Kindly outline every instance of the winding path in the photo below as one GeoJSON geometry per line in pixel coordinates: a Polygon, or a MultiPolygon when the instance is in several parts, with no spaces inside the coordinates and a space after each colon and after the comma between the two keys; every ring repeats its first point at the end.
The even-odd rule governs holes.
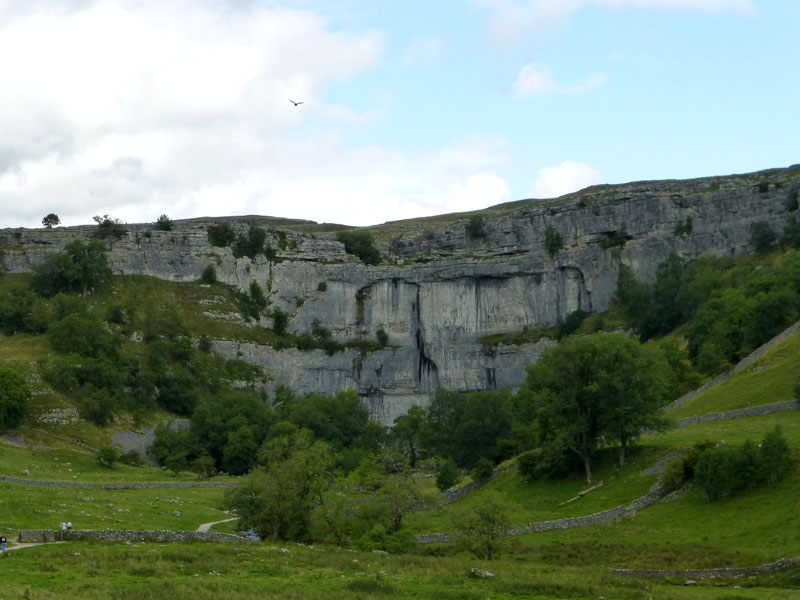
{"type": "Polygon", "coordinates": [[[229,522],[231,521],[235,521],[239,519],[238,517],[229,518],[224,520],[207,523],[201,524],[197,529],[198,532],[202,532],[204,533],[209,532],[210,528],[214,525],[221,523],[229,522]]]}

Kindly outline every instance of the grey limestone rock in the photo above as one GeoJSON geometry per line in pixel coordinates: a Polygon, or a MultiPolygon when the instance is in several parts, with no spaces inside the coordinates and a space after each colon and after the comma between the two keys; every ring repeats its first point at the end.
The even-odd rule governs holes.
{"type": "MultiPolygon", "coordinates": [[[[458,392],[521,386],[528,366],[554,341],[544,340],[534,344],[489,346],[480,341],[484,337],[552,325],[577,310],[593,313],[605,310],[613,299],[620,265],[629,265],[640,279],[653,280],[657,264],[673,251],[690,260],[708,252],[727,257],[749,251],[750,225],[764,220],[778,233],[795,210],[800,181],[800,166],[750,174],[679,181],[657,181],[595,187],[554,200],[525,200],[483,210],[486,237],[475,241],[467,236],[464,215],[388,223],[371,228],[386,260],[372,267],[347,254],[333,233],[310,233],[296,222],[253,217],[175,221],[173,231],[159,231],[147,224],[128,225],[124,237],[109,243],[109,260],[116,274],[145,274],[170,281],[197,281],[208,264],[214,264],[219,281],[244,290],[255,280],[266,290],[273,305],[289,313],[288,331],[308,332],[317,319],[337,340],[374,339],[379,327],[389,335],[387,347],[363,354],[353,348],[330,356],[321,351],[278,350],[230,340],[214,340],[214,350],[227,356],[238,357],[266,368],[270,389],[288,384],[296,393],[358,391],[373,418],[388,424],[415,404],[427,404],[430,393],[441,387],[458,392]],[[274,258],[235,258],[230,248],[210,246],[206,229],[210,223],[227,220],[237,232],[246,232],[252,222],[266,229],[268,244],[277,251],[274,258]],[[564,248],[551,255],[545,250],[545,228],[552,227],[562,235],[564,248]]],[[[91,236],[95,226],[0,230],[3,269],[25,273],[72,240],[91,236]]],[[[261,324],[270,327],[271,319],[264,317],[261,324]]],[[[228,321],[236,315],[219,315],[228,321]]]]}

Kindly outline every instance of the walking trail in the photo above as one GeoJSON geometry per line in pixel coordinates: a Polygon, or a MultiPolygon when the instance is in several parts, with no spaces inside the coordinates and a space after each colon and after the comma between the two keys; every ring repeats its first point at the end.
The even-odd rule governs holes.
{"type": "Polygon", "coordinates": [[[221,523],[238,520],[238,516],[233,518],[231,518],[219,521],[201,524],[196,531],[200,532],[208,532],[212,526],[221,523]]]}

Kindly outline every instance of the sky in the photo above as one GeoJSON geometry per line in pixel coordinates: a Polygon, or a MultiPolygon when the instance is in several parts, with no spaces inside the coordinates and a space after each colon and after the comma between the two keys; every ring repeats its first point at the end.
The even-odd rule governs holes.
{"type": "Polygon", "coordinates": [[[107,215],[128,223],[154,222],[163,213],[173,219],[254,214],[358,225],[479,209],[511,200],[555,197],[593,184],[709,176],[788,166],[800,162],[800,42],[800,1],[791,0],[0,0],[0,227],[40,227],[43,216],[55,212],[66,226],[91,223],[94,215],[107,215]]]}

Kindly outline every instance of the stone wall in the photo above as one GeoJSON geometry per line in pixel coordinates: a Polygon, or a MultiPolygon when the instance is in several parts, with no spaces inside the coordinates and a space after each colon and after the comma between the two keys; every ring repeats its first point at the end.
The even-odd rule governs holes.
{"type": "Polygon", "coordinates": [[[695,578],[701,579],[708,578],[735,578],[772,573],[790,568],[800,564],[800,557],[782,558],[775,562],[755,567],[735,568],[721,568],[674,570],[648,570],[626,569],[611,569],[612,573],[625,576],[648,577],[662,577],[695,578]]]}
{"type": "Polygon", "coordinates": [[[22,484],[45,487],[68,488],[77,489],[90,489],[94,486],[89,483],[68,482],[58,481],[49,481],[25,479],[2,475],[0,475],[0,481],[6,481],[11,483],[22,484]]]}
{"type": "MultiPolygon", "coordinates": [[[[141,483],[105,483],[99,484],[99,488],[108,490],[119,489],[169,488],[212,488],[233,487],[239,484],[236,482],[143,482],[141,483]]],[[[10,483],[47,487],[79,489],[92,489],[98,486],[96,484],[88,483],[37,480],[25,479],[2,475],[0,475],[0,481],[6,481],[10,483]]]]}
{"type": "Polygon", "coordinates": [[[167,488],[210,488],[233,487],[239,484],[236,482],[144,482],[142,483],[105,483],[100,485],[101,489],[110,490],[121,489],[167,488]]]}
{"type": "Polygon", "coordinates": [[[755,350],[736,364],[732,369],[717,376],[699,388],[684,395],[665,406],[661,410],[665,412],[671,411],[691,401],[705,392],[728,379],[734,374],[744,369],[778,344],[785,340],[797,331],[800,326],[800,322],[797,322],[755,350]]]}
{"type": "MultiPolygon", "coordinates": [[[[548,521],[534,522],[509,528],[502,534],[508,536],[529,533],[534,533],[613,523],[621,521],[625,517],[632,517],[639,511],[657,502],[664,497],[665,489],[659,480],[652,486],[646,495],[635,500],[628,506],[622,505],[586,516],[572,517],[548,521]]],[[[421,544],[430,543],[438,543],[452,541],[458,538],[458,533],[434,533],[417,536],[417,542],[421,544]]]]}
{"type": "Polygon", "coordinates": [[[714,421],[734,419],[738,418],[763,415],[781,412],[800,410],[800,401],[794,400],[782,402],[737,409],[724,413],[711,413],[701,416],[693,416],[680,419],[676,421],[676,427],[682,427],[689,426],[714,421]]]}
{"type": "Polygon", "coordinates": [[[22,543],[48,542],[59,541],[105,541],[128,542],[192,542],[196,541],[230,543],[247,543],[246,539],[232,534],[215,532],[152,530],[70,530],[66,531],[42,530],[19,530],[18,541],[22,543]]]}

